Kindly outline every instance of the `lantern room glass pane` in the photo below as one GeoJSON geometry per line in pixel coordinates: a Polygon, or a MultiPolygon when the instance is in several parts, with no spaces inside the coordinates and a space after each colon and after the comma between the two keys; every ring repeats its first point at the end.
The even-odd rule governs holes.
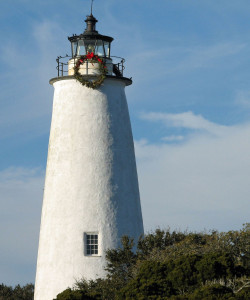
{"type": "Polygon", "coordinates": [[[103,46],[103,42],[102,40],[98,40],[96,41],[95,54],[99,56],[103,56],[104,57],[105,55],[103,46]]]}
{"type": "Polygon", "coordinates": [[[85,52],[86,50],[85,54],[95,52],[95,42],[97,41],[93,40],[84,40],[85,48],[85,52]]]}
{"type": "Polygon", "coordinates": [[[77,51],[77,56],[84,55],[86,54],[85,46],[83,40],[79,40],[78,42],[77,51]]]}
{"type": "Polygon", "coordinates": [[[77,42],[72,42],[72,57],[75,57],[77,54],[77,42]]]}
{"type": "Polygon", "coordinates": [[[72,44],[72,54],[73,56],[78,55],[76,56],[85,55],[92,52],[96,55],[104,57],[110,57],[110,42],[106,42],[102,40],[88,40],[82,39],[84,40],[78,40],[78,43],[74,42],[72,44]]]}
{"type": "Polygon", "coordinates": [[[110,43],[108,42],[104,42],[105,55],[106,57],[110,57],[110,43]]]}

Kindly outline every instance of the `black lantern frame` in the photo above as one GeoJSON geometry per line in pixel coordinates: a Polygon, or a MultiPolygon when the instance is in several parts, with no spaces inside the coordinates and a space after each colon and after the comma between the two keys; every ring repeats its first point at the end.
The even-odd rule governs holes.
{"type": "Polygon", "coordinates": [[[87,54],[92,52],[96,55],[106,58],[110,58],[110,55],[111,43],[114,39],[112,37],[106,36],[99,34],[96,30],[96,23],[98,22],[96,18],[91,14],[91,15],[86,17],[88,18],[84,21],[88,24],[87,25],[86,29],[83,34],[76,36],[78,35],[72,35],[74,36],[68,38],[71,43],[72,57],[73,58],[83,55],[87,55],[87,54]]]}
{"type": "Polygon", "coordinates": [[[74,58],[78,56],[85,55],[92,52],[96,55],[107,58],[110,58],[110,54],[111,44],[113,38],[105,36],[99,35],[100,34],[93,36],[82,35],[69,37],[70,43],[71,41],[71,46],[72,58],[74,58]]]}

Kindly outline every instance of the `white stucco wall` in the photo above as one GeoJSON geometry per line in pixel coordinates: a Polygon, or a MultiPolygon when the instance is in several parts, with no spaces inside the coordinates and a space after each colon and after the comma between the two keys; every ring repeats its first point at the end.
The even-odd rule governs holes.
{"type": "Polygon", "coordinates": [[[45,185],[41,224],[35,290],[35,300],[51,300],[60,292],[74,284],[76,279],[83,277],[90,279],[106,276],[103,268],[105,264],[105,249],[117,247],[121,236],[126,234],[137,239],[143,232],[143,225],[141,211],[133,141],[125,93],[124,91],[125,85],[124,81],[110,78],[106,78],[102,87],[98,90],[94,90],[84,87],[74,79],[57,81],[53,84],[55,89],[45,185]],[[83,232],[99,232],[100,255],[96,257],[84,256],[83,232]]]}

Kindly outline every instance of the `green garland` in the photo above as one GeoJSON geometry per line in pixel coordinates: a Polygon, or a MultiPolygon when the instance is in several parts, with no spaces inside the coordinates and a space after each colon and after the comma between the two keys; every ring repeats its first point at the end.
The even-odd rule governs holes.
{"type": "Polygon", "coordinates": [[[103,82],[106,77],[107,72],[107,68],[105,64],[101,58],[93,53],[88,53],[87,55],[83,55],[79,57],[74,68],[74,77],[84,86],[94,89],[98,88],[103,82]],[[100,75],[98,76],[96,80],[90,81],[92,80],[88,80],[88,77],[81,75],[79,71],[81,64],[84,64],[87,59],[92,64],[94,63],[98,63],[100,75]]]}

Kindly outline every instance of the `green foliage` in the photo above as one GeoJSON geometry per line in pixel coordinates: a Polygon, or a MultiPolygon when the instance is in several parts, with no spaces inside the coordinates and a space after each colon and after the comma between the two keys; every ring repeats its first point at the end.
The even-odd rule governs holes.
{"type": "Polygon", "coordinates": [[[132,279],[119,293],[120,299],[163,299],[162,297],[166,297],[171,295],[175,292],[173,288],[172,283],[168,278],[168,267],[166,263],[163,263],[151,261],[145,261],[141,266],[136,278],[132,279]]]}
{"type": "Polygon", "coordinates": [[[171,281],[172,282],[175,289],[179,289],[180,290],[185,291],[190,287],[196,286],[198,282],[198,274],[196,266],[197,262],[201,261],[201,256],[195,255],[191,255],[187,256],[182,256],[175,260],[172,260],[166,263],[172,268],[169,268],[169,272],[168,277],[171,281]]]}
{"type": "Polygon", "coordinates": [[[131,279],[133,276],[132,274],[133,268],[136,262],[136,255],[133,251],[134,243],[133,239],[129,239],[129,237],[125,236],[123,236],[121,242],[122,246],[120,248],[116,249],[111,249],[106,252],[107,265],[105,269],[108,273],[108,278],[114,282],[117,287],[120,287],[127,283],[127,281],[131,279]]]}
{"type": "Polygon", "coordinates": [[[140,238],[140,239],[137,246],[137,254],[140,258],[144,258],[148,255],[150,255],[153,250],[163,250],[167,247],[171,246],[185,239],[186,235],[187,234],[179,232],[173,231],[171,234],[170,230],[165,231],[158,229],[153,233],[152,233],[140,238]]]}
{"type": "Polygon", "coordinates": [[[1,284],[0,287],[0,300],[33,300],[34,290],[34,285],[32,284],[28,284],[22,287],[19,285],[18,285],[14,288],[1,284]]]}
{"type": "Polygon", "coordinates": [[[57,298],[53,300],[91,300],[96,299],[96,297],[89,295],[86,289],[73,289],[69,288],[67,289],[61,293],[57,295],[57,298]]]}
{"type": "Polygon", "coordinates": [[[248,285],[248,287],[241,290],[237,293],[236,292],[235,299],[240,300],[250,299],[250,288],[248,285]]]}
{"type": "Polygon", "coordinates": [[[193,294],[189,295],[189,299],[192,300],[198,300],[202,299],[206,300],[229,299],[234,296],[234,295],[233,291],[229,288],[224,286],[219,285],[215,285],[213,286],[206,286],[196,289],[193,294]]]}
{"type": "MultiPolygon", "coordinates": [[[[184,293],[191,292],[205,284],[207,280],[223,278],[228,279],[235,276],[234,271],[235,270],[232,259],[228,254],[215,253],[211,254],[208,253],[203,256],[194,254],[195,255],[184,255],[175,260],[170,260],[165,262],[151,261],[144,261],[140,266],[135,278],[130,280],[120,293],[122,298],[131,299],[138,297],[150,298],[160,295],[166,297],[180,293],[184,293]]],[[[206,288],[211,291],[212,289],[211,285],[206,288]]]]}
{"type": "Polygon", "coordinates": [[[134,241],[128,237],[123,237],[121,248],[108,250],[106,254],[107,264],[106,269],[108,278],[91,281],[82,280],[76,283],[76,288],[94,299],[173,299],[177,300],[202,299],[210,300],[215,299],[250,299],[248,289],[250,283],[248,278],[249,272],[249,224],[246,224],[241,231],[232,231],[225,233],[219,233],[215,231],[208,233],[172,232],[168,230],[164,231],[159,229],[154,233],[149,234],[139,240],[136,254],[134,250],[134,241]]]}
{"type": "Polygon", "coordinates": [[[80,290],[86,295],[87,295],[93,299],[115,299],[115,296],[120,286],[119,286],[113,281],[109,279],[104,279],[98,278],[100,279],[87,281],[83,279],[79,281],[76,282],[75,287],[76,289],[80,290]]]}
{"type": "Polygon", "coordinates": [[[250,247],[249,243],[250,239],[250,223],[246,223],[240,231],[230,231],[226,233],[222,233],[221,235],[222,247],[226,250],[228,249],[232,254],[238,263],[238,264],[243,266],[248,272],[248,276],[249,275],[250,267],[250,251],[249,247],[250,247]]]}
{"type": "Polygon", "coordinates": [[[90,298],[84,298],[82,291],[78,290],[73,290],[69,288],[67,289],[61,293],[57,295],[57,298],[53,300],[77,300],[88,299],[92,299],[90,298]]]}
{"type": "Polygon", "coordinates": [[[235,276],[235,268],[233,259],[231,255],[227,253],[208,253],[203,256],[203,258],[196,264],[196,268],[199,274],[198,276],[204,285],[206,281],[212,279],[210,278],[216,279],[223,278],[224,280],[227,278],[231,278],[235,276]]]}
{"type": "Polygon", "coordinates": [[[232,299],[230,300],[236,299],[233,292],[230,288],[224,286],[218,285],[214,285],[212,286],[206,286],[198,288],[192,293],[184,295],[171,296],[171,297],[167,299],[174,300],[222,300],[227,300],[232,299]]]}
{"type": "Polygon", "coordinates": [[[13,296],[13,291],[12,287],[6,286],[3,284],[1,284],[0,287],[0,300],[5,300],[3,299],[10,300],[11,300],[12,294],[13,296]]]}

